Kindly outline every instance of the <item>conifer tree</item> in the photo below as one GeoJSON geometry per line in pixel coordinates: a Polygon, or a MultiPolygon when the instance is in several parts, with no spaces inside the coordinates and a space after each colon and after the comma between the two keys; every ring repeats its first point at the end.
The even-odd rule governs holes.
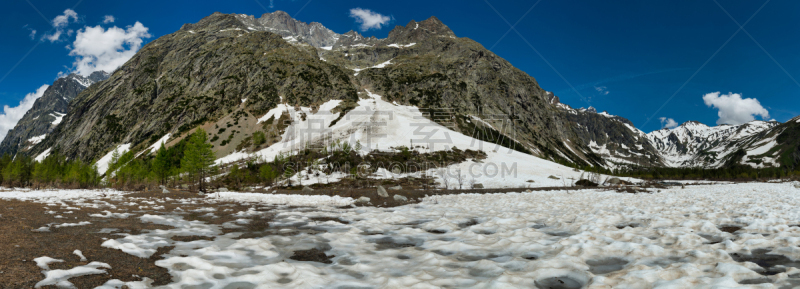
{"type": "Polygon", "coordinates": [[[190,138],[186,145],[183,158],[181,161],[181,166],[185,172],[187,172],[193,180],[197,180],[199,186],[199,190],[205,192],[205,178],[211,174],[216,169],[214,165],[215,155],[210,144],[207,143],[207,138],[205,130],[199,128],[190,138]]]}
{"type": "Polygon", "coordinates": [[[165,184],[167,178],[170,174],[171,170],[169,159],[169,156],[164,144],[162,143],[161,147],[157,151],[155,158],[153,160],[153,170],[162,185],[165,184]]]}

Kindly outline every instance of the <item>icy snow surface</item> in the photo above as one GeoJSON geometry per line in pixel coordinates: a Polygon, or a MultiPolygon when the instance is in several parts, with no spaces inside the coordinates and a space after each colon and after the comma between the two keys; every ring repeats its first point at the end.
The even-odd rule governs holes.
{"type": "MultiPolygon", "coordinates": [[[[235,193],[222,194],[222,200],[249,203],[253,207],[247,211],[229,212],[246,224],[247,218],[261,214],[275,214],[265,237],[239,238],[241,233],[222,234],[221,228],[237,224],[216,225],[184,220],[179,216],[143,215],[141,221],[174,226],[169,230],[157,230],[108,241],[102,246],[116,248],[140,257],[149,257],[160,246],[176,246],[155,264],[168,269],[174,281],[165,288],[426,288],[453,287],[490,288],[582,288],[773,288],[800,283],[800,248],[800,191],[791,184],[751,183],[731,185],[693,186],[634,194],[599,190],[557,191],[500,194],[431,196],[421,203],[392,208],[365,207],[344,209],[331,200],[311,201],[322,196],[282,196],[235,193]],[[295,250],[323,250],[331,259],[331,264],[290,260],[295,250]],[[178,242],[169,238],[176,235],[217,236],[211,241],[178,242]],[[342,221],[313,221],[317,217],[334,218],[342,221]],[[304,201],[314,207],[290,207],[304,201]],[[281,206],[280,198],[296,200],[281,206]],[[748,287],[748,282],[767,282],[748,287]]],[[[218,199],[208,197],[204,201],[211,203],[218,199]]]]}

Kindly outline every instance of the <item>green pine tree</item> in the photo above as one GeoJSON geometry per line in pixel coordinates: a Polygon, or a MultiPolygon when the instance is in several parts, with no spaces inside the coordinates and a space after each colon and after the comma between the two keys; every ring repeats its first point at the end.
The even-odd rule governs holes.
{"type": "Polygon", "coordinates": [[[269,164],[265,164],[261,166],[260,171],[260,176],[265,183],[265,187],[266,186],[270,185],[275,177],[275,173],[272,168],[269,164]]]}
{"type": "Polygon", "coordinates": [[[167,178],[170,174],[172,169],[170,165],[169,157],[166,147],[165,149],[165,144],[162,143],[162,146],[158,149],[155,157],[153,161],[153,172],[155,173],[161,184],[165,184],[167,178]]]}
{"type": "Polygon", "coordinates": [[[183,159],[181,161],[181,166],[185,172],[187,172],[193,180],[197,180],[199,186],[199,190],[205,192],[205,178],[214,172],[216,168],[214,165],[215,157],[212,147],[207,141],[206,131],[202,129],[199,129],[189,137],[191,137],[185,148],[183,159]]]}

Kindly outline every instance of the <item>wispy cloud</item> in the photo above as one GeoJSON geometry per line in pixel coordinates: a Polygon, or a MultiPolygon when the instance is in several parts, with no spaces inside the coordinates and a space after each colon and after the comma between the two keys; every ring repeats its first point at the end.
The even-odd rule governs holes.
{"type": "Polygon", "coordinates": [[[113,23],[115,20],[114,16],[110,15],[105,15],[104,18],[103,22],[104,24],[113,23]]]}
{"type": "Polygon", "coordinates": [[[606,86],[594,86],[595,90],[601,95],[608,95],[609,93],[609,92],[606,86]]]}
{"type": "MultiPolygon", "coordinates": [[[[70,18],[74,22],[78,21],[78,15],[75,11],[70,9],[66,9],[63,14],[55,17],[51,22],[52,25],[55,31],[50,34],[45,34],[42,38],[48,40],[51,42],[55,42],[59,40],[61,36],[65,31],[64,30],[70,22],[70,18]]],[[[71,34],[72,30],[68,30],[68,34],[71,34]]]]}
{"type": "Polygon", "coordinates": [[[350,17],[355,18],[357,23],[361,23],[360,27],[361,31],[366,31],[372,29],[381,29],[382,26],[389,23],[392,19],[391,17],[380,14],[372,11],[368,9],[356,8],[350,9],[350,17]]]}
{"type": "MultiPolygon", "coordinates": [[[[605,84],[621,81],[633,79],[640,77],[657,74],[678,71],[684,70],[688,70],[690,68],[673,68],[671,69],[666,69],[643,73],[625,74],[620,75],[592,82],[582,84],[575,86],[575,90],[584,90],[592,88],[596,90],[597,87],[605,87],[605,84]]],[[[553,92],[557,95],[567,94],[572,92],[572,89],[565,89],[553,92]]]]}

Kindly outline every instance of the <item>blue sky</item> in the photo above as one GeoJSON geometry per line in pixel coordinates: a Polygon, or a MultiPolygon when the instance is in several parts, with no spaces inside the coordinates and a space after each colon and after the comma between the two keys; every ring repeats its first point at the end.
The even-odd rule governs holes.
{"type": "Polygon", "coordinates": [[[0,10],[10,12],[0,19],[0,104],[15,107],[28,94],[53,81],[61,73],[75,71],[76,55],[70,56],[79,30],[100,25],[104,30],[115,26],[125,29],[139,21],[151,37],[142,39],[146,43],[215,12],[258,15],[282,9],[301,21],[316,21],[339,33],[361,28],[349,15],[352,8],[369,9],[392,19],[388,25],[363,32],[367,36],[385,37],[395,25],[404,25],[413,19],[419,21],[436,15],[460,37],[468,37],[480,43],[535,78],[544,89],[555,92],[563,102],[576,108],[589,106],[628,118],[639,128],[647,132],[662,128],[661,116],[680,123],[693,119],[709,125],[743,118],[718,116],[719,109],[746,115],[758,114],[755,119],[774,119],[782,122],[800,114],[800,39],[800,1],[783,0],[761,1],[700,0],[696,1],[572,1],[568,0],[516,1],[324,1],[320,0],[196,1],[78,1],[11,0],[0,3],[0,10]],[[54,34],[53,20],[67,9],[75,10],[77,17],[68,17],[58,41],[50,41],[41,37],[54,34]],[[731,92],[743,98],[756,98],[769,116],[752,109],[754,102],[722,97],[731,92]],[[704,95],[721,91],[721,97],[704,101],[704,95]],[[106,15],[114,16],[114,22],[103,23],[106,15]],[[37,31],[32,40],[31,31],[37,31]]]}

